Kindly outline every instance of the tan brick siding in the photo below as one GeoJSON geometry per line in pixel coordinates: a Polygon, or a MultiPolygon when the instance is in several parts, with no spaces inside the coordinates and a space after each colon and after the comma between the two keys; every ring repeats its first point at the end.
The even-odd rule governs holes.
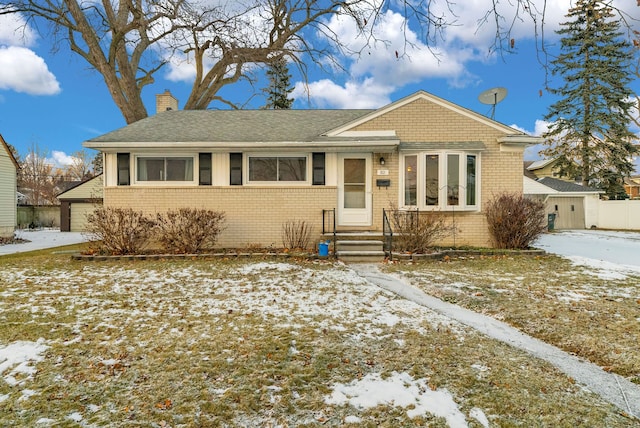
{"type": "MultiPolygon", "coordinates": [[[[483,142],[487,148],[480,154],[480,212],[449,212],[445,213],[457,231],[455,238],[455,246],[490,246],[490,239],[486,222],[482,209],[489,199],[501,192],[522,192],[523,156],[522,152],[513,152],[501,151],[496,139],[506,134],[483,123],[423,99],[419,99],[361,125],[353,130],[360,131],[369,131],[383,129],[394,129],[403,143],[418,142],[483,142]]],[[[382,210],[399,203],[399,159],[400,154],[373,154],[373,217],[375,230],[382,230],[382,210]],[[375,185],[377,178],[389,178],[392,185],[388,188],[378,189],[375,185]],[[389,169],[389,177],[375,176],[378,169],[389,169]],[[385,157],[385,167],[379,165],[379,159],[381,155],[385,157]]],[[[438,243],[442,245],[454,245],[454,235],[438,243]]]]}
{"type": "MultiPolygon", "coordinates": [[[[314,226],[314,242],[319,239],[322,226],[322,209],[336,208],[338,191],[335,186],[281,187],[228,186],[224,187],[152,188],[146,187],[106,187],[104,197],[106,206],[131,207],[152,213],[180,207],[195,207],[226,211],[227,227],[220,238],[220,247],[242,247],[251,244],[281,247],[281,229],[284,222],[290,219],[304,219],[314,226]]],[[[501,192],[522,192],[523,180],[523,153],[517,152],[501,151],[497,139],[504,136],[504,132],[481,121],[423,99],[418,99],[356,127],[353,131],[395,130],[402,143],[419,142],[483,142],[486,148],[480,155],[480,206],[483,207],[490,198],[501,192]]],[[[382,231],[382,210],[399,204],[399,152],[372,154],[372,193],[373,225],[366,230],[382,231]],[[376,186],[376,179],[390,179],[390,187],[380,188],[376,186]],[[389,170],[388,176],[377,176],[377,170],[389,170]],[[385,165],[378,164],[381,156],[385,157],[385,165]]],[[[454,245],[489,246],[490,242],[483,210],[479,212],[450,212],[444,213],[455,226],[457,233],[439,244],[454,245]]]]}
{"type": "Polygon", "coordinates": [[[334,187],[258,187],[238,186],[221,188],[202,187],[186,188],[161,188],[115,187],[105,188],[104,201],[106,206],[126,208],[131,207],[149,214],[153,214],[183,207],[192,207],[224,211],[226,215],[226,228],[221,235],[218,246],[225,248],[245,247],[251,245],[282,247],[282,224],[289,220],[301,219],[310,223],[313,229],[312,247],[319,241],[322,229],[322,210],[335,208],[338,190],[334,187]]]}

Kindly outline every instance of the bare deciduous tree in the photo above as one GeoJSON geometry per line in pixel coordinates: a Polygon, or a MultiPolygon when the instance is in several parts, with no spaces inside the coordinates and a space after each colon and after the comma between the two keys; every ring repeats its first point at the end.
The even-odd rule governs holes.
{"type": "Polygon", "coordinates": [[[27,202],[32,205],[56,204],[56,198],[55,181],[54,177],[55,173],[53,165],[47,161],[47,152],[34,143],[29,149],[27,154],[23,159],[20,165],[21,167],[18,173],[18,187],[23,194],[27,197],[27,202]]]}
{"type": "MultiPolygon", "coordinates": [[[[90,0],[11,0],[0,5],[0,14],[21,13],[31,22],[45,21],[50,24],[56,37],[55,46],[67,45],[101,74],[114,101],[128,124],[148,116],[141,95],[144,88],[153,82],[157,72],[171,60],[182,59],[193,63],[195,70],[193,85],[184,109],[205,109],[215,100],[235,106],[220,95],[220,89],[249,76],[253,66],[271,62],[280,57],[289,57],[306,76],[305,63],[309,58],[319,64],[336,61],[332,53],[345,51],[347,46],[330,27],[329,20],[334,17],[343,17],[354,21],[364,40],[376,41],[375,24],[383,18],[386,11],[393,10],[403,14],[407,22],[420,28],[423,40],[430,46],[438,42],[445,29],[459,24],[453,11],[454,0],[403,0],[396,2],[372,0],[258,0],[197,2],[192,0],[104,0],[97,2],[90,0]]],[[[513,44],[511,34],[515,24],[526,17],[533,22],[537,33],[544,21],[546,0],[514,0],[507,2],[492,0],[487,3],[486,13],[478,17],[477,25],[495,27],[494,42],[490,49],[511,49],[513,44]]]]}
{"type": "Polygon", "coordinates": [[[75,152],[71,155],[72,162],[63,168],[63,173],[66,179],[67,180],[80,181],[89,178],[93,175],[93,159],[86,150],[82,149],[82,150],[75,152]]]}

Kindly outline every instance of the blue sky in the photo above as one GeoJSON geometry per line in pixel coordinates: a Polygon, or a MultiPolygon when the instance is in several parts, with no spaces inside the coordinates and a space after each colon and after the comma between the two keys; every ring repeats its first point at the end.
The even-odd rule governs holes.
{"type": "MultiPolygon", "coordinates": [[[[333,69],[328,72],[310,68],[308,94],[293,68],[296,85],[294,108],[376,108],[421,89],[482,114],[490,115],[492,108],[477,101],[480,93],[493,87],[506,87],[509,95],[496,107],[496,120],[536,135],[545,129],[543,118],[554,99],[545,89],[545,72],[538,59],[533,38],[533,23],[525,19],[514,26],[515,52],[501,56],[489,53],[494,29],[489,24],[478,29],[477,21],[491,2],[487,0],[466,0],[455,13],[458,25],[449,28],[435,49],[436,56],[421,41],[419,35],[411,31],[402,34],[403,17],[389,11],[374,30],[390,44],[371,46],[359,57],[346,55],[339,58],[343,69],[333,69]],[[405,35],[413,43],[409,47],[404,42],[405,35]]],[[[27,32],[19,34],[14,30],[24,24],[19,17],[10,18],[0,17],[0,134],[24,156],[32,144],[48,152],[52,163],[63,165],[69,161],[69,156],[83,147],[81,142],[126,125],[125,121],[113,102],[100,76],[62,43],[54,54],[50,40],[27,27],[27,32]]],[[[149,115],[155,111],[155,95],[168,89],[178,98],[180,108],[188,96],[193,68],[184,62],[170,64],[156,76],[156,83],[146,87],[143,94],[149,115]]],[[[558,40],[553,33],[571,4],[570,0],[549,1],[546,13],[546,40],[552,51],[558,40]]],[[[226,96],[239,102],[249,100],[247,108],[260,108],[265,102],[262,96],[250,97],[253,89],[244,83],[223,89],[226,96]]],[[[348,21],[334,19],[327,23],[353,50],[362,48],[354,28],[348,21]]],[[[640,16],[640,8],[634,0],[616,0],[616,5],[635,16],[640,16]]],[[[537,158],[536,149],[526,152],[529,159],[537,158]]],[[[640,83],[635,81],[633,89],[640,93],[640,83]]],[[[213,103],[210,108],[225,108],[213,103]]],[[[513,11],[505,10],[506,16],[513,11]]]]}

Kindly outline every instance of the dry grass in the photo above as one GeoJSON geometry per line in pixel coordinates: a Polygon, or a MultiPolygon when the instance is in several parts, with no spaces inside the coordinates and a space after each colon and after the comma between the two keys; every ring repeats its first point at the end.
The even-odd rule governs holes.
{"type": "MultiPolygon", "coordinates": [[[[317,262],[290,264],[200,260],[88,263],[70,262],[68,256],[41,254],[0,258],[0,347],[19,341],[36,341],[41,337],[49,347],[33,376],[19,375],[15,387],[0,379],[0,426],[62,426],[75,426],[74,417],[86,426],[249,426],[344,426],[345,417],[357,415],[365,427],[447,426],[444,419],[427,414],[410,420],[405,409],[388,404],[366,409],[325,404],[325,398],[335,383],[347,383],[371,373],[409,372],[414,378],[427,378],[431,389],[448,389],[465,416],[475,407],[483,410],[494,426],[593,426],[624,427],[633,422],[549,365],[362,281],[343,265],[317,262]]],[[[476,420],[466,417],[470,427],[481,426],[476,420]]]]}
{"type": "Polygon", "coordinates": [[[412,265],[394,265],[386,267],[390,271],[401,272],[415,284],[428,293],[478,312],[487,314],[504,321],[531,335],[591,361],[610,371],[617,373],[636,383],[640,383],[640,353],[637,348],[640,341],[640,278],[631,276],[619,279],[603,279],[594,274],[593,269],[571,265],[569,261],[553,256],[533,257],[523,256],[493,256],[455,259],[445,262],[428,262],[412,265]]]}

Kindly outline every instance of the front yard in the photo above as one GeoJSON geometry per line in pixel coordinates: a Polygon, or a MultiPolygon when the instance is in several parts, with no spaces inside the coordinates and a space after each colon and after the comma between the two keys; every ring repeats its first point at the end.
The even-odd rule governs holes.
{"type": "Polygon", "coordinates": [[[452,259],[446,262],[426,262],[414,265],[404,264],[388,265],[384,270],[405,276],[411,283],[431,295],[503,321],[528,334],[599,365],[606,370],[626,377],[633,382],[640,384],[640,352],[637,347],[640,342],[640,273],[631,271],[626,271],[611,264],[573,264],[565,259],[549,255],[540,257],[516,257],[498,256],[452,259]]]}
{"type": "MultiPolygon", "coordinates": [[[[67,255],[42,255],[0,257],[0,426],[249,426],[418,426],[451,427],[518,426],[631,426],[634,421],[547,364],[365,282],[345,265],[327,262],[203,260],[73,263],[67,255]]],[[[627,338],[601,337],[600,348],[609,348],[612,369],[631,377],[637,375],[638,355],[631,347],[640,314],[631,315],[633,299],[638,299],[637,286],[625,289],[629,297],[598,281],[587,275],[563,273],[571,269],[569,262],[547,257],[539,259],[493,259],[390,266],[433,292],[444,292],[446,297],[482,311],[494,312],[508,320],[525,320],[532,309],[522,307],[537,301],[553,303],[556,310],[538,313],[535,323],[520,322],[527,328],[572,324],[567,314],[581,314],[577,324],[591,323],[568,331],[567,336],[581,333],[587,344],[612,325],[637,323],[627,338]],[[568,289],[545,288],[518,270],[526,265],[527,272],[550,269],[568,289]],[[507,306],[507,296],[524,302],[507,306]],[[600,314],[600,302],[610,312],[607,316],[600,314]]],[[[553,331],[562,338],[560,326],[553,331]]]]}

